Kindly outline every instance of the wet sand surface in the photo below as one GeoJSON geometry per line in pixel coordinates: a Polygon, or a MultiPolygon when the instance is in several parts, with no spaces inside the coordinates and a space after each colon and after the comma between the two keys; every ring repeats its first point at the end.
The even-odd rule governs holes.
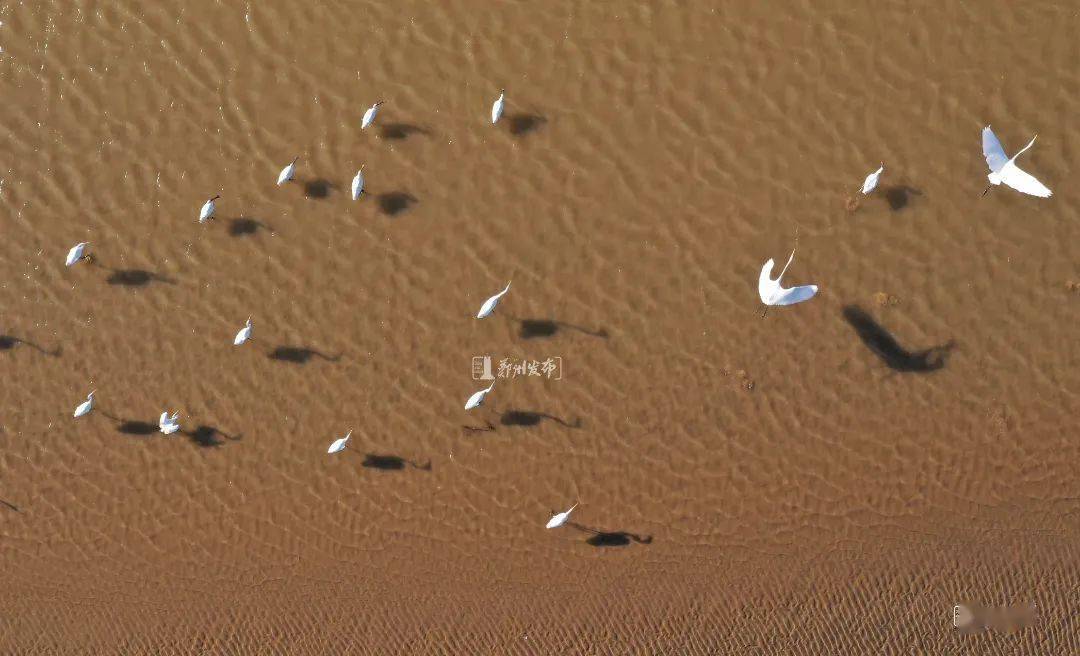
{"type": "Polygon", "coordinates": [[[1080,439],[1077,434],[1080,221],[1073,163],[1080,158],[1080,15],[1074,2],[327,2],[44,2],[0,7],[3,134],[0,381],[0,652],[11,654],[1080,654],[1080,439]],[[1056,192],[1045,200],[986,185],[979,130],[990,123],[1010,154],[1040,134],[1019,164],[1056,192]],[[562,378],[501,378],[483,407],[467,413],[472,357],[563,360],[562,378]],[[951,626],[952,606],[963,599],[997,607],[1036,602],[1039,621],[1025,630],[962,635],[951,626]],[[786,260],[798,232],[798,252],[784,283],[822,285],[813,301],[761,315],[755,280],[765,259],[786,260]],[[882,160],[882,186],[850,213],[844,205],[882,160]],[[97,264],[61,265],[68,247],[89,240],[97,264]],[[180,410],[181,434],[157,435],[155,418],[165,409],[180,410]],[[514,280],[492,317],[474,320],[479,304],[514,280]],[[200,204],[219,192],[217,222],[197,224],[200,204]],[[546,519],[580,501],[568,527],[546,531],[546,519]],[[368,190],[354,203],[347,186],[363,164],[368,190]],[[299,155],[296,181],[275,187],[277,171],[299,155]],[[255,339],[236,349],[231,338],[252,315],[255,339]],[[78,421],[70,413],[95,388],[97,409],[78,421]],[[506,87],[506,115],[492,127],[490,103],[506,87]],[[359,130],[363,109],[385,99],[374,126],[359,130]],[[328,457],[329,442],[354,429],[346,451],[328,457]]]}

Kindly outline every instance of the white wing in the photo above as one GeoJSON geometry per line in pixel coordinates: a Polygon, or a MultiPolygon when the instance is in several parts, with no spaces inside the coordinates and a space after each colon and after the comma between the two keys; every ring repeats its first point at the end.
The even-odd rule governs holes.
{"type": "Polygon", "coordinates": [[[246,327],[240,330],[237,334],[234,339],[234,345],[241,345],[248,339],[249,335],[249,329],[246,327]]]}
{"type": "Polygon", "coordinates": [[[818,285],[805,285],[783,290],[778,296],[774,298],[772,304],[781,306],[799,303],[810,299],[818,292],[818,285]]]}
{"type": "Polygon", "coordinates": [[[1023,193],[1039,197],[1047,198],[1051,196],[1052,192],[1034,177],[1020,169],[1016,164],[1010,162],[1001,172],[1001,179],[1003,183],[1023,193]]]}
{"type": "Polygon", "coordinates": [[[758,289],[760,298],[762,302],[768,304],[771,296],[778,285],[771,278],[771,272],[774,266],[774,259],[769,259],[763,266],[760,273],[758,289]]]}
{"type": "Polygon", "coordinates": [[[504,97],[500,96],[495,102],[492,107],[491,116],[492,122],[493,124],[497,123],[503,112],[504,108],[504,97]]]}
{"type": "Polygon", "coordinates": [[[982,143],[984,156],[987,164],[991,172],[996,172],[1002,169],[1009,160],[1000,142],[996,137],[989,126],[983,128],[982,137],[982,143]]]}
{"type": "Polygon", "coordinates": [[[169,416],[167,410],[160,415],[159,421],[159,427],[163,427],[166,426],[169,420],[169,416]]]}

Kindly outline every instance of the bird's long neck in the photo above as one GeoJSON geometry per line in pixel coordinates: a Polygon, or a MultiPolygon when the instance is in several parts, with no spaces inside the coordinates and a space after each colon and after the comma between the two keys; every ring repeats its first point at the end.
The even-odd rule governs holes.
{"type": "Polygon", "coordinates": [[[1014,155],[1009,161],[1014,162],[1020,155],[1031,147],[1036,142],[1037,134],[1028,144],[1014,155]]]}
{"type": "Polygon", "coordinates": [[[793,249],[792,253],[789,257],[789,259],[785,265],[781,272],[777,278],[777,283],[780,282],[787,269],[790,265],[792,263],[795,252],[795,249],[793,249]]]}

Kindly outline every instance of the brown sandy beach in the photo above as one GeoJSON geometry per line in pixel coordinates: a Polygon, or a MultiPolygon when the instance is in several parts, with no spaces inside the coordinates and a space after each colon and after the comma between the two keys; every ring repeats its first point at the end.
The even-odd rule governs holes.
{"type": "Polygon", "coordinates": [[[1072,167],[1080,158],[1080,10],[1074,2],[476,2],[89,2],[42,2],[0,5],[3,246],[0,250],[0,577],[0,654],[1080,654],[1080,332],[1080,202],[1072,167]],[[979,130],[989,123],[1011,155],[1039,133],[1020,164],[1055,191],[1045,200],[986,185],[979,130]],[[524,376],[499,381],[483,407],[466,413],[473,357],[563,361],[562,379],[524,376]],[[798,252],[784,283],[821,285],[813,301],[761,315],[756,276],[765,259],[786,260],[798,230],[798,252]],[[951,626],[952,605],[964,600],[995,606],[1038,604],[1035,626],[962,635],[951,626]],[[882,186],[849,214],[844,202],[883,160],[882,186]],[[98,263],[62,266],[68,247],[89,240],[98,263]],[[155,431],[164,409],[181,411],[182,433],[166,438],[155,431]],[[514,280],[492,317],[473,319],[481,303],[514,280]],[[545,531],[548,517],[579,502],[570,526],[545,531]],[[487,114],[501,87],[507,91],[507,114],[493,127],[487,114]],[[219,192],[217,221],[198,224],[199,205],[219,192]],[[366,196],[353,203],[347,186],[364,164],[366,196]],[[251,315],[256,338],[238,349],[231,338],[251,315]],[[296,181],[275,187],[277,171],[299,155],[296,181]],[[93,388],[99,406],[77,421],[70,414],[93,388]],[[385,99],[374,126],[360,131],[363,110],[385,99]],[[328,457],[328,443],[352,429],[349,449],[328,457]]]}

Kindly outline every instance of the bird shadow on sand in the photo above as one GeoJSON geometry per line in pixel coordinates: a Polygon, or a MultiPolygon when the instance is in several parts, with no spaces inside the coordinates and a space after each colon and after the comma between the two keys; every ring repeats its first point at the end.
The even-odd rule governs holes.
{"type": "Polygon", "coordinates": [[[261,230],[273,231],[272,227],[259,220],[247,217],[239,217],[230,220],[228,228],[228,234],[233,237],[240,237],[249,236],[254,234],[261,230]]]}
{"type": "Polygon", "coordinates": [[[899,212],[908,206],[911,202],[913,197],[923,195],[922,191],[916,188],[905,185],[888,185],[883,187],[882,195],[889,206],[890,210],[894,212],[899,212]]]}
{"type": "Polygon", "coordinates": [[[399,471],[408,468],[416,469],[422,471],[431,471],[432,467],[431,462],[421,464],[396,455],[366,453],[361,465],[362,467],[384,471],[399,471]]]}
{"type": "Polygon", "coordinates": [[[946,365],[949,355],[956,343],[952,340],[944,344],[919,351],[910,351],[901,346],[888,330],[880,324],[868,313],[855,305],[848,305],[843,308],[842,314],[845,320],[854,330],[863,343],[891,369],[897,372],[929,373],[941,369],[946,365]]]}
{"type": "Polygon", "coordinates": [[[162,283],[175,285],[176,281],[165,276],[148,270],[134,268],[130,269],[117,269],[101,263],[96,258],[89,263],[110,273],[105,281],[111,286],[134,287],[142,287],[152,283],[162,283]]]}
{"type": "Polygon", "coordinates": [[[243,435],[230,435],[213,426],[204,425],[200,425],[192,431],[181,430],[180,432],[189,438],[194,445],[203,448],[214,448],[222,446],[228,441],[239,441],[243,439],[243,435]]]}
{"type": "Polygon", "coordinates": [[[405,140],[414,135],[419,135],[428,136],[432,133],[426,128],[412,124],[402,122],[385,124],[381,127],[380,136],[385,139],[394,140],[405,140]]]}
{"type": "Polygon", "coordinates": [[[511,317],[520,323],[520,338],[525,339],[533,339],[553,337],[560,331],[575,331],[590,336],[605,339],[609,339],[609,332],[605,329],[593,330],[573,324],[556,320],[536,319],[519,319],[511,317]]]}
{"type": "Polygon", "coordinates": [[[114,416],[102,411],[101,414],[118,425],[116,431],[124,435],[141,436],[149,436],[160,431],[157,422],[150,422],[138,420],[127,419],[114,416]]]}
{"type": "Polygon", "coordinates": [[[532,133],[538,130],[547,122],[546,118],[540,115],[528,113],[516,113],[507,116],[508,127],[510,134],[516,137],[522,137],[532,133]]]}
{"type": "Polygon", "coordinates": [[[59,357],[62,351],[60,345],[51,351],[33,342],[9,335],[0,335],[0,351],[10,351],[21,345],[28,346],[44,355],[52,357],[59,357]]]}
{"type": "Polygon", "coordinates": [[[565,525],[592,536],[584,541],[593,547],[624,547],[633,543],[647,545],[653,542],[653,536],[644,536],[622,531],[604,531],[568,521],[565,525]]]}
{"type": "Polygon", "coordinates": [[[323,178],[311,178],[303,181],[304,194],[306,198],[319,200],[327,198],[332,192],[337,191],[338,186],[331,181],[323,178]]]}
{"type": "Polygon", "coordinates": [[[501,414],[500,420],[500,424],[504,426],[533,427],[545,420],[554,422],[564,427],[574,429],[578,429],[582,427],[583,423],[580,418],[576,419],[572,423],[555,416],[539,412],[520,410],[509,410],[501,414]]]}
{"type": "Polygon", "coordinates": [[[400,191],[381,193],[376,196],[380,211],[384,214],[390,217],[395,217],[407,211],[413,206],[418,203],[418,199],[406,192],[400,191]]]}
{"type": "Polygon", "coordinates": [[[336,362],[341,359],[341,355],[332,356],[322,353],[318,350],[307,347],[300,347],[281,345],[270,351],[267,355],[270,359],[282,362],[303,365],[316,358],[331,362],[336,362]]]}
{"type": "Polygon", "coordinates": [[[13,504],[5,500],[0,499],[0,503],[10,509],[16,512],[22,512],[19,508],[13,504]]]}

